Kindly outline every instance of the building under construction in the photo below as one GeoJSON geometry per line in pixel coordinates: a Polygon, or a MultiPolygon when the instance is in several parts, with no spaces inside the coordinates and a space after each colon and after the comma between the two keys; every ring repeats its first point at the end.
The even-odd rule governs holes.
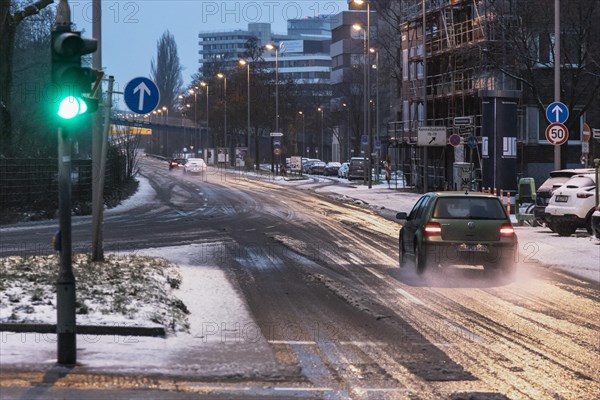
{"type": "Polygon", "coordinates": [[[516,83],[494,67],[488,56],[500,47],[495,44],[501,40],[501,30],[496,28],[500,11],[503,19],[510,18],[509,10],[498,10],[500,2],[495,0],[493,10],[485,0],[413,0],[401,2],[401,29],[402,72],[401,101],[398,121],[390,123],[388,130],[392,156],[414,185],[426,190],[463,189],[467,187],[486,185],[510,189],[517,176],[506,176],[506,170],[516,171],[517,99],[521,96],[516,83]],[[503,178],[496,172],[500,169],[504,170],[503,178]],[[446,133],[442,132],[438,127],[446,127],[446,133]]]}

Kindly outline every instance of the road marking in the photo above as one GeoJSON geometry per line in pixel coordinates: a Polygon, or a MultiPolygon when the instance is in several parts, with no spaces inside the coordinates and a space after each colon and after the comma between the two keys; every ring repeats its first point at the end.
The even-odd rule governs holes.
{"type": "Polygon", "coordinates": [[[251,228],[244,230],[247,232],[254,231],[258,230],[255,228],[251,228]]]}
{"type": "MultiPolygon", "coordinates": [[[[420,300],[406,291],[400,288],[395,288],[396,292],[403,296],[404,297],[411,302],[416,304],[423,305],[424,303],[420,300]]],[[[384,276],[380,274],[376,271],[369,267],[364,268],[375,276],[382,280],[387,280],[384,276]]]]}
{"type": "Polygon", "coordinates": [[[395,288],[396,291],[400,294],[406,298],[410,301],[416,304],[423,305],[425,304],[420,300],[414,296],[404,290],[400,288],[395,288]]]}
{"type": "Polygon", "coordinates": [[[316,341],[295,341],[277,340],[269,340],[268,343],[273,344],[278,344],[297,345],[316,345],[316,341]]]}
{"type": "Polygon", "coordinates": [[[308,388],[288,387],[276,387],[272,389],[275,391],[305,391],[309,392],[316,391],[334,391],[334,389],[332,388],[322,387],[308,388]]]}
{"type": "Polygon", "coordinates": [[[384,280],[386,278],[371,268],[370,267],[366,267],[367,270],[372,274],[380,279],[384,280]]]}
{"type": "Polygon", "coordinates": [[[387,345],[387,344],[383,342],[363,341],[341,341],[340,344],[343,345],[354,345],[358,347],[365,346],[378,347],[382,347],[387,345]]]}

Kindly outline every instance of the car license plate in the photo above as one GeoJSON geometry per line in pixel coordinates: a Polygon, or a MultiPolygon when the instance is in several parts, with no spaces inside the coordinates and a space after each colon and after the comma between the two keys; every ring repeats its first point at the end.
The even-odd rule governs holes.
{"type": "Polygon", "coordinates": [[[569,197],[565,195],[557,195],[555,199],[556,202],[567,202],[569,197]]]}
{"type": "Polygon", "coordinates": [[[488,252],[489,250],[487,245],[483,244],[469,244],[463,243],[457,246],[457,250],[461,252],[488,252]]]}

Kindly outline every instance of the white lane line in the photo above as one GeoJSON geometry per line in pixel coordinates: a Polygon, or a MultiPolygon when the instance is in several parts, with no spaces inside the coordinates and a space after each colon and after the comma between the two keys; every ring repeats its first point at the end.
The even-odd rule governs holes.
{"type": "Polygon", "coordinates": [[[387,344],[383,342],[363,341],[342,341],[341,340],[340,345],[354,345],[358,347],[368,346],[375,347],[382,347],[387,345],[387,344]]]}
{"type": "Polygon", "coordinates": [[[400,288],[395,288],[396,291],[400,294],[406,298],[411,302],[416,303],[414,304],[424,305],[424,303],[420,300],[414,296],[404,290],[400,288]]]}
{"type": "Polygon", "coordinates": [[[366,267],[367,270],[372,274],[378,278],[384,280],[385,278],[385,277],[377,272],[371,268],[370,267],[366,267]]]}
{"type": "Polygon", "coordinates": [[[258,230],[255,228],[251,228],[244,230],[247,232],[254,231],[258,230]]]}
{"type": "MultiPolygon", "coordinates": [[[[400,288],[395,288],[396,292],[403,296],[404,297],[411,302],[416,304],[423,305],[424,303],[420,300],[406,291],[400,288]]],[[[380,274],[376,271],[369,267],[366,267],[367,272],[368,271],[375,276],[382,280],[387,280],[384,276],[380,274]]]]}
{"type": "Polygon", "coordinates": [[[276,387],[272,389],[275,391],[304,391],[308,392],[321,391],[334,391],[334,389],[332,388],[323,387],[307,388],[287,387],[276,387]]]}
{"type": "Polygon", "coordinates": [[[275,340],[269,340],[268,343],[273,344],[278,344],[297,345],[316,345],[316,341],[303,341],[275,340]]]}

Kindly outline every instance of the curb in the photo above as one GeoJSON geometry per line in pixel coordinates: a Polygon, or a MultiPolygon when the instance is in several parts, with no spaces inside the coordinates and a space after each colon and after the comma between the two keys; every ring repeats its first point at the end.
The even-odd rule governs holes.
{"type": "MultiPolygon", "coordinates": [[[[108,335],[131,336],[165,337],[166,333],[164,327],[148,327],[96,325],[75,325],[76,334],[95,335],[108,335]]],[[[55,324],[40,324],[18,323],[0,323],[0,331],[5,331],[21,333],[37,333],[48,334],[57,333],[57,328],[55,324]]]]}

